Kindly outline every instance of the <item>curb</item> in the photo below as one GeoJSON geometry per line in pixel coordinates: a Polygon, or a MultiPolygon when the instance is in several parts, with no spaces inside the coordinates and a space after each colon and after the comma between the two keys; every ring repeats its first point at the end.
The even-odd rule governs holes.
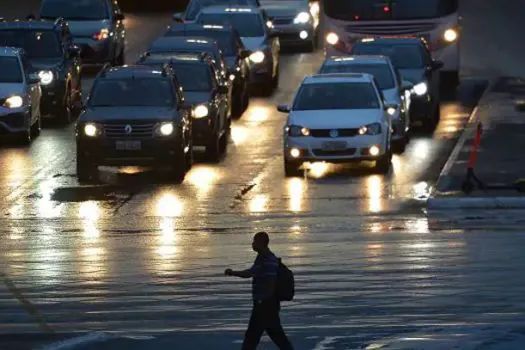
{"type": "Polygon", "coordinates": [[[84,335],[69,339],[57,342],[39,348],[36,350],[66,350],[73,349],[76,347],[98,342],[102,342],[111,339],[112,337],[105,333],[97,332],[91,332],[84,335]]]}
{"type": "MultiPolygon", "coordinates": [[[[475,126],[479,120],[479,107],[483,105],[483,102],[488,94],[492,89],[494,85],[498,82],[498,78],[491,78],[485,90],[482,94],[476,106],[470,116],[465,127],[439,175],[434,191],[441,192],[445,192],[451,180],[449,174],[461,151],[465,143],[470,137],[475,130],[475,126]]],[[[432,196],[437,195],[434,192],[432,196]]]]}
{"type": "Polygon", "coordinates": [[[427,209],[432,210],[432,209],[445,210],[468,209],[525,209],[525,196],[521,197],[459,197],[437,198],[430,198],[427,202],[427,209]]]}

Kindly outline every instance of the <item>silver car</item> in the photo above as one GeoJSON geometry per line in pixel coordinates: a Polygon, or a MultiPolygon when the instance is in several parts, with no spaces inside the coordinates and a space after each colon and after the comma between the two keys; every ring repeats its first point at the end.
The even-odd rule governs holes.
{"type": "Polygon", "coordinates": [[[29,144],[33,136],[37,135],[41,129],[41,123],[40,102],[42,94],[40,84],[40,78],[36,75],[31,74],[31,66],[23,50],[19,48],[1,47],[0,50],[0,131],[2,135],[9,135],[14,136],[24,144],[29,144]]]}
{"type": "Polygon", "coordinates": [[[385,101],[394,108],[390,110],[392,119],[393,134],[392,139],[395,150],[401,153],[404,152],[406,146],[409,141],[411,117],[410,119],[410,108],[412,83],[408,81],[402,81],[400,76],[388,57],[377,55],[358,55],[352,56],[331,57],[326,59],[318,72],[322,74],[329,73],[367,73],[373,75],[380,89],[385,101]]]}

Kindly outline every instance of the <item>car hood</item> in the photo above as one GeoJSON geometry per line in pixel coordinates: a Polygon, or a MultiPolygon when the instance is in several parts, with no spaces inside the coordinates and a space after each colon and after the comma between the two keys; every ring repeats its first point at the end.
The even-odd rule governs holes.
{"type": "Polygon", "coordinates": [[[425,80],[425,71],[424,67],[419,69],[399,69],[399,71],[403,79],[415,84],[419,83],[425,80]]]}
{"type": "Polygon", "coordinates": [[[128,122],[131,120],[150,120],[155,121],[170,120],[177,116],[177,112],[173,108],[159,107],[140,107],[134,106],[124,107],[121,106],[117,107],[99,107],[89,108],[81,115],[79,120],[84,121],[96,121],[100,122],[107,121],[116,121],[121,120],[124,122],[128,122]]]}
{"type": "Polygon", "coordinates": [[[24,85],[21,83],[0,83],[0,97],[1,99],[9,97],[16,94],[23,94],[25,89],[24,90],[24,85]]]}
{"type": "Polygon", "coordinates": [[[364,125],[373,123],[379,121],[382,115],[382,111],[378,109],[364,109],[360,110],[322,110],[300,111],[292,111],[289,118],[289,125],[297,125],[312,129],[319,129],[358,128],[364,125]]]}
{"type": "Polygon", "coordinates": [[[106,29],[110,27],[110,20],[82,20],[84,21],[76,20],[67,20],[69,27],[71,32],[74,37],[91,37],[102,29],[106,29]]]}
{"type": "Polygon", "coordinates": [[[400,96],[397,88],[394,88],[390,89],[383,89],[382,92],[387,102],[391,104],[398,104],[398,106],[401,102],[400,96]]]}
{"type": "Polygon", "coordinates": [[[189,91],[184,91],[184,94],[185,100],[191,104],[195,104],[204,103],[210,100],[211,98],[211,92],[189,91]]]}
{"type": "Polygon", "coordinates": [[[30,59],[31,65],[38,70],[48,69],[50,70],[58,67],[61,63],[61,58],[39,58],[37,59],[30,59]]]}
{"type": "Polygon", "coordinates": [[[309,10],[303,1],[266,1],[260,5],[267,12],[268,16],[276,18],[281,17],[295,17],[298,13],[303,12],[309,12],[309,10]]]}
{"type": "Polygon", "coordinates": [[[266,42],[265,37],[241,37],[241,39],[246,49],[250,50],[251,51],[255,51],[260,49],[264,46],[266,42]]]}

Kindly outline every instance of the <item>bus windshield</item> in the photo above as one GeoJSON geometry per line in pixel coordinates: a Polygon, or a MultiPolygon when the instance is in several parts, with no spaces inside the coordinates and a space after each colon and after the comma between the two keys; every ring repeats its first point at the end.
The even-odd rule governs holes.
{"type": "Polygon", "coordinates": [[[387,20],[409,20],[437,18],[449,15],[458,11],[458,0],[350,0],[324,0],[324,10],[326,15],[331,18],[348,21],[387,20]]]}

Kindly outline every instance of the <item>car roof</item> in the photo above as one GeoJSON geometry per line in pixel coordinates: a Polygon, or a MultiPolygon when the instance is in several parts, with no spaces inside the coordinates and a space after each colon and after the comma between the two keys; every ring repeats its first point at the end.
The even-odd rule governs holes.
{"type": "Polygon", "coordinates": [[[416,44],[420,45],[424,43],[423,38],[412,36],[401,36],[391,37],[385,36],[383,37],[372,37],[359,39],[355,44],[366,44],[370,45],[377,44],[398,44],[402,43],[407,44],[416,44]]]}
{"type": "Polygon", "coordinates": [[[257,13],[255,14],[261,13],[261,9],[257,7],[253,6],[249,6],[227,5],[214,5],[216,6],[211,6],[203,8],[200,12],[203,14],[234,14],[253,13],[257,13]]]}
{"type": "Polygon", "coordinates": [[[11,30],[15,29],[30,30],[54,30],[56,27],[55,21],[43,20],[21,20],[15,19],[17,20],[0,20],[0,30],[11,30]]]}
{"type": "Polygon", "coordinates": [[[151,50],[160,49],[168,49],[172,48],[176,49],[183,48],[205,48],[216,47],[217,45],[216,41],[212,39],[206,37],[180,36],[175,36],[169,37],[162,37],[156,40],[151,44],[150,48],[151,50]]]}
{"type": "Polygon", "coordinates": [[[14,47],[0,47],[0,56],[5,57],[19,57],[22,51],[22,49],[14,47]]]}
{"type": "Polygon", "coordinates": [[[140,65],[123,65],[125,66],[112,67],[102,72],[101,77],[108,79],[118,79],[141,78],[163,78],[162,71],[148,66],[140,65]]]}
{"type": "Polygon", "coordinates": [[[364,73],[331,73],[327,74],[316,74],[304,77],[303,84],[336,83],[340,83],[344,82],[349,83],[374,83],[374,78],[372,75],[364,73]]]}
{"type": "Polygon", "coordinates": [[[169,27],[168,30],[170,32],[175,32],[196,31],[220,31],[229,32],[234,31],[233,27],[229,25],[202,24],[192,23],[190,24],[179,24],[169,27]]]}
{"type": "Polygon", "coordinates": [[[334,56],[326,58],[323,65],[336,65],[359,64],[368,64],[372,63],[377,64],[389,64],[390,59],[386,56],[382,55],[352,55],[350,56],[334,56]]]}
{"type": "Polygon", "coordinates": [[[146,56],[143,61],[139,64],[146,64],[153,63],[151,64],[163,63],[178,64],[176,63],[193,64],[208,65],[211,63],[205,58],[210,56],[206,54],[202,54],[180,53],[174,53],[170,55],[167,55],[161,58],[159,57],[150,57],[146,56]]]}

